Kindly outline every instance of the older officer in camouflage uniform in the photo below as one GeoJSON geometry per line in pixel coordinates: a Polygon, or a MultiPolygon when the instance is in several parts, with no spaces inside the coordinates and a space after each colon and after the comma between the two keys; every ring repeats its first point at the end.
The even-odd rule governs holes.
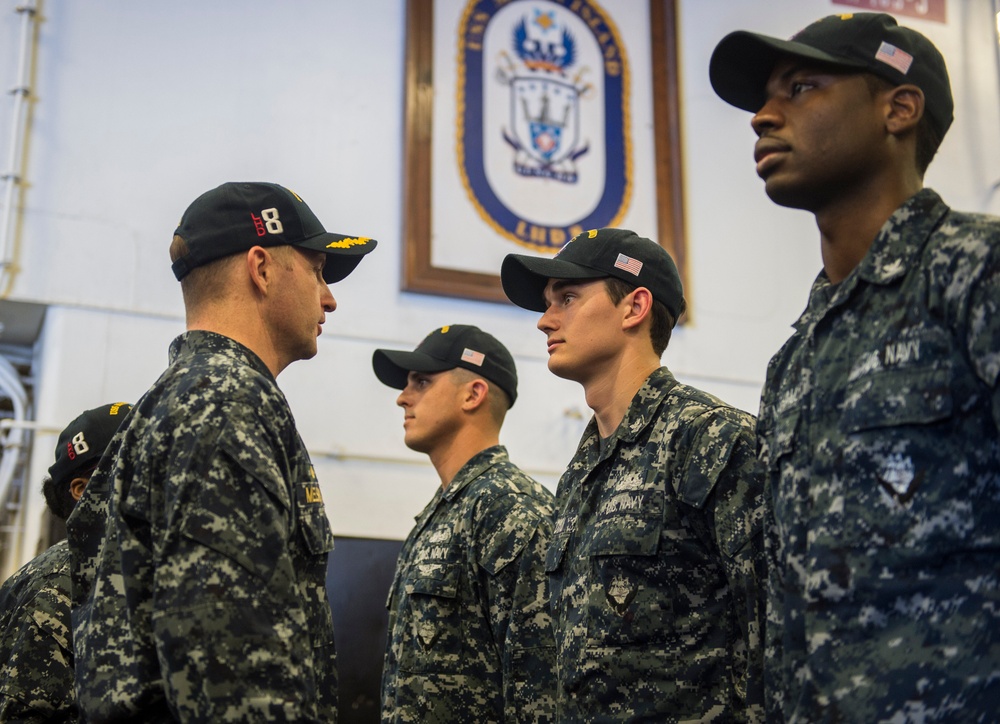
{"type": "Polygon", "coordinates": [[[336,681],[331,613],[325,589],[327,556],[334,543],[313,467],[275,378],[290,362],[315,356],[320,326],[337,305],[327,285],[348,275],[376,242],[327,232],[299,196],[275,183],[226,183],[200,196],[186,209],[171,246],[174,273],[181,281],[189,329],[170,345],[170,366],[137,404],[94,476],[69,523],[73,560],[74,639],[77,650],[76,680],[80,706],[87,719],[108,722],[335,721],[336,681]]]}
{"type": "Polygon", "coordinates": [[[675,323],[686,307],[677,268],[663,247],[628,230],[600,229],[579,234],[552,259],[513,254],[504,259],[501,275],[505,293],[519,306],[544,313],[537,325],[547,338],[550,372],[581,383],[594,415],[557,489],[557,520],[547,558],[558,653],[558,718],[563,721],[746,721],[760,718],[762,696],[760,631],[763,620],[762,484],[755,469],[753,417],[708,394],[678,382],[659,362],[675,323]]]}
{"type": "Polygon", "coordinates": [[[473,326],[449,325],[431,332],[413,352],[378,350],[373,355],[374,372],[384,384],[402,390],[396,402],[404,411],[405,445],[429,456],[442,483],[403,545],[388,602],[390,620],[382,687],[382,722],[464,723],[473,722],[551,722],[554,705],[554,645],[542,564],[551,533],[552,494],[512,464],[498,439],[502,422],[518,391],[514,359],[499,341],[473,326]]]}
{"type": "MultiPolygon", "coordinates": [[[[68,542],[62,539],[22,567],[0,587],[0,722],[42,723],[77,722],[78,714],[74,693],[73,653],[70,612],[70,555],[68,542]]],[[[67,518],[82,495],[93,470],[132,405],[119,402],[84,411],[60,433],[55,450],[55,459],[42,485],[49,511],[61,520],[67,518]]]]}
{"type": "Polygon", "coordinates": [[[759,418],[760,453],[774,505],[773,570],[769,594],[767,695],[769,716],[794,721],[996,721],[1000,707],[1000,335],[1000,219],[951,211],[934,191],[922,188],[923,174],[952,120],[953,104],[944,58],[926,38],[883,14],[856,14],[823,18],[787,41],[746,32],[731,33],[717,45],[711,63],[712,84],[723,99],[754,114],[756,168],[773,202],[815,213],[824,262],[793,335],[770,362],[759,418]]]}

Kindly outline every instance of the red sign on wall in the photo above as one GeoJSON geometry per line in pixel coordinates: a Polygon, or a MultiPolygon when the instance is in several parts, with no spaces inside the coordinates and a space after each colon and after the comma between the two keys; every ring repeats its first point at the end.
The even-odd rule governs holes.
{"type": "Polygon", "coordinates": [[[862,11],[883,12],[898,16],[908,16],[942,23],[946,23],[946,0],[832,0],[832,4],[852,7],[862,11]]]}

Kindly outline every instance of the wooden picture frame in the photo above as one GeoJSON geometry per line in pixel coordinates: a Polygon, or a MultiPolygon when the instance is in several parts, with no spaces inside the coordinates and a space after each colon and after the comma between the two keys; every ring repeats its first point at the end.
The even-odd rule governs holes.
{"type": "MultiPolygon", "coordinates": [[[[404,159],[404,255],[402,289],[406,291],[495,302],[508,302],[500,283],[498,266],[496,274],[435,266],[432,260],[432,212],[435,180],[432,176],[432,132],[435,121],[455,125],[455,118],[434,119],[434,0],[407,0],[406,43],[404,159]]],[[[685,237],[677,35],[677,0],[649,0],[649,12],[653,117],[653,134],[655,149],[655,228],[634,229],[641,235],[657,234],[657,240],[673,257],[685,282],[688,275],[685,237]]],[[[511,252],[524,252],[512,244],[511,252]]]]}

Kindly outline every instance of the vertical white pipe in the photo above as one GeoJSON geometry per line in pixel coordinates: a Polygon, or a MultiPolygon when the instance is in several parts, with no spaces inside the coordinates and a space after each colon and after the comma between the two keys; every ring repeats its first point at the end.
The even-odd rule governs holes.
{"type": "Polygon", "coordinates": [[[0,291],[6,287],[6,277],[12,262],[10,251],[10,242],[15,216],[13,207],[16,189],[20,186],[21,180],[18,174],[23,159],[26,99],[30,92],[28,84],[34,26],[36,15],[35,0],[31,0],[26,4],[17,6],[16,11],[22,14],[17,82],[10,92],[14,97],[8,159],[8,170],[1,176],[5,184],[3,212],[3,217],[0,221],[0,291]]]}

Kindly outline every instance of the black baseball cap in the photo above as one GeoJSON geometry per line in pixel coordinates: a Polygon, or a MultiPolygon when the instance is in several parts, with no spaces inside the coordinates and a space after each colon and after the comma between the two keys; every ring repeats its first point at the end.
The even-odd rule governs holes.
{"type": "Polygon", "coordinates": [[[398,389],[406,388],[408,372],[434,373],[457,368],[463,368],[478,374],[495,384],[507,394],[512,407],[517,395],[517,375],[514,360],[506,347],[491,335],[472,325],[447,325],[432,331],[412,352],[378,349],[374,352],[372,361],[375,374],[383,384],[398,389]]]}
{"type": "Polygon", "coordinates": [[[187,209],[174,233],[186,241],[188,253],[171,264],[175,277],[180,280],[193,269],[218,259],[249,250],[255,246],[268,247],[286,245],[322,252],[328,255],[323,273],[324,281],[329,284],[345,279],[378,243],[373,239],[327,232],[314,214],[297,194],[277,184],[253,182],[227,182],[199,196],[187,209]]]}
{"type": "Polygon", "coordinates": [[[124,418],[132,408],[131,404],[123,402],[116,402],[85,411],[75,419],[60,433],[55,450],[55,461],[47,470],[54,483],[63,483],[85,472],[99,461],[124,418]]]}
{"type": "Polygon", "coordinates": [[[550,279],[575,280],[615,277],[635,286],[648,288],[654,299],[663,304],[676,320],[685,308],[682,285],[677,267],[669,254],[662,246],[628,229],[602,228],[583,232],[572,239],[552,258],[509,253],[502,262],[500,277],[504,291],[513,303],[523,308],[539,312],[545,312],[544,288],[550,279]]]}
{"type": "Polygon", "coordinates": [[[725,101],[746,111],[757,112],[766,102],[766,84],[775,65],[783,58],[793,56],[849,70],[869,72],[896,85],[913,84],[924,92],[925,110],[934,129],[942,139],[953,121],[954,103],[945,61],[938,49],[921,33],[899,25],[893,16],[882,13],[849,13],[821,18],[786,40],[746,31],[736,31],[725,36],[717,45],[710,60],[709,75],[714,90],[725,101]]]}

